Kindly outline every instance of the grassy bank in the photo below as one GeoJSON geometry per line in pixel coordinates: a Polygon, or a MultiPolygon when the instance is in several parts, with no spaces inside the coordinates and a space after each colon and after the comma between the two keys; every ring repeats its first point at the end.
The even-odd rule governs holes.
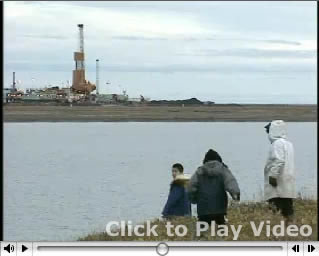
{"type": "Polygon", "coordinates": [[[317,200],[305,200],[299,199],[295,201],[295,217],[292,224],[297,225],[299,228],[304,225],[310,225],[312,229],[312,235],[308,237],[304,237],[300,235],[292,237],[288,236],[285,230],[285,236],[276,237],[271,232],[271,236],[267,236],[266,231],[266,221],[270,221],[270,227],[280,224],[283,219],[281,215],[270,208],[268,204],[263,202],[259,203],[246,203],[232,204],[228,211],[228,222],[229,232],[228,236],[221,237],[216,234],[212,236],[210,231],[204,233],[200,236],[196,236],[196,219],[183,217],[170,220],[170,221],[175,227],[180,224],[187,226],[188,233],[185,236],[181,237],[176,236],[168,237],[165,225],[167,221],[158,219],[152,221],[152,225],[159,225],[156,229],[158,236],[147,236],[143,237],[133,236],[120,236],[112,237],[105,233],[94,233],[79,239],[79,241],[187,241],[200,240],[205,241],[209,240],[216,241],[233,241],[233,233],[232,233],[229,225],[233,225],[237,228],[239,225],[243,225],[237,240],[246,241],[284,241],[291,240],[295,241],[300,240],[316,241],[318,239],[317,218],[317,200]],[[260,236],[255,237],[250,222],[253,221],[258,228],[259,223],[263,221],[265,223],[260,236]]]}

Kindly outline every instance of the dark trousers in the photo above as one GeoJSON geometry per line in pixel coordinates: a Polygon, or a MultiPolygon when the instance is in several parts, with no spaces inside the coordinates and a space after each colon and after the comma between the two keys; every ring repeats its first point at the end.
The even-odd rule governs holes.
{"type": "Polygon", "coordinates": [[[212,221],[215,221],[217,225],[221,225],[225,224],[225,221],[224,214],[210,214],[208,215],[204,215],[198,216],[199,221],[208,223],[210,226],[212,221]]]}
{"type": "Polygon", "coordinates": [[[268,202],[275,207],[277,211],[280,211],[283,216],[286,217],[292,216],[294,213],[293,203],[293,199],[291,198],[271,198],[273,199],[269,199],[268,202]]]}

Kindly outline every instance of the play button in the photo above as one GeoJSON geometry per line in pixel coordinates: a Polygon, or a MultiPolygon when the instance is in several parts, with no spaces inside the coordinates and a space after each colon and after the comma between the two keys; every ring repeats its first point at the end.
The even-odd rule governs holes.
{"type": "Polygon", "coordinates": [[[33,252],[33,243],[31,242],[18,242],[17,245],[17,254],[12,255],[15,256],[13,255],[19,256],[32,256],[33,252]]]}
{"type": "Polygon", "coordinates": [[[29,250],[27,249],[29,248],[24,245],[22,245],[22,252],[26,252],[24,251],[29,250]]]}

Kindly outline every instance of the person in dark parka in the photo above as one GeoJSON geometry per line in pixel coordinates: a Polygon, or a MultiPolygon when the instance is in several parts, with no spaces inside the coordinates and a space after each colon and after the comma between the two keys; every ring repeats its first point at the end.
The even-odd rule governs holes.
{"type": "Polygon", "coordinates": [[[190,179],[183,174],[183,166],[178,163],[172,166],[172,172],[173,180],[171,184],[168,198],[165,206],[162,212],[163,217],[168,218],[166,217],[181,216],[191,216],[191,206],[186,189],[186,188],[190,179]]]}
{"type": "Polygon", "coordinates": [[[206,154],[202,166],[198,168],[191,178],[188,188],[189,197],[192,204],[197,204],[198,221],[206,222],[210,224],[213,220],[218,225],[225,224],[225,215],[227,215],[228,197],[226,192],[229,192],[234,200],[240,200],[240,190],[236,180],[227,166],[223,162],[219,154],[211,148],[206,154]]]}

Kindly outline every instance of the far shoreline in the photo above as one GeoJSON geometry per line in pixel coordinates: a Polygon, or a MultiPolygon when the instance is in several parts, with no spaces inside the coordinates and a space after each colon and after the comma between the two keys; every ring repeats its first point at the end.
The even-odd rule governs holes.
{"type": "Polygon", "coordinates": [[[68,105],[36,104],[26,104],[11,103],[3,105],[3,120],[8,123],[17,122],[267,122],[277,119],[281,119],[287,122],[317,122],[317,104],[298,104],[293,105],[283,104],[215,104],[207,106],[203,105],[187,105],[183,106],[177,105],[88,105],[79,105],[73,104],[72,108],[68,105]]]}

